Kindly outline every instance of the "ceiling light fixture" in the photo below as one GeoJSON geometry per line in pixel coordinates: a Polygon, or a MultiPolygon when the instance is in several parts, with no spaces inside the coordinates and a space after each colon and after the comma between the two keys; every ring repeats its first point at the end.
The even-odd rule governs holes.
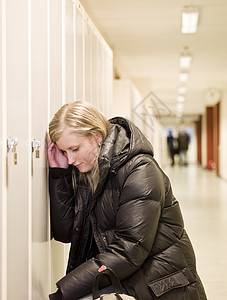
{"type": "Polygon", "coordinates": [[[178,93],[181,94],[185,94],[186,92],[186,88],[184,86],[180,86],[178,89],[178,93]]]}
{"type": "Polygon", "coordinates": [[[188,69],[190,67],[192,59],[192,57],[189,51],[188,47],[185,47],[181,54],[180,55],[179,64],[180,62],[180,68],[184,69],[188,69]]]}
{"type": "Polygon", "coordinates": [[[179,102],[184,102],[185,100],[185,96],[181,95],[178,95],[177,100],[179,102]]]}
{"type": "Polygon", "coordinates": [[[181,112],[183,111],[184,105],[183,103],[177,103],[176,107],[176,111],[181,112]]]}
{"type": "Polygon", "coordinates": [[[182,23],[181,32],[185,34],[186,33],[196,33],[198,24],[199,14],[199,8],[194,6],[185,6],[184,8],[183,6],[182,17],[182,23]]]}
{"type": "Polygon", "coordinates": [[[188,79],[188,73],[184,72],[181,72],[179,75],[179,81],[182,82],[186,82],[188,79]]]}
{"type": "Polygon", "coordinates": [[[191,63],[191,58],[192,60],[191,56],[180,56],[180,67],[185,69],[189,68],[191,63]]]}

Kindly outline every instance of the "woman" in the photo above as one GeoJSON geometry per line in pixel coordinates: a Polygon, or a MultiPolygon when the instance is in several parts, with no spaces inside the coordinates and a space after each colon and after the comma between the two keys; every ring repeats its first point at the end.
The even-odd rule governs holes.
{"type": "MultiPolygon", "coordinates": [[[[48,151],[48,156],[50,167],[49,183],[50,187],[51,215],[51,223],[54,238],[59,241],[71,244],[67,271],[67,275],[57,282],[58,291],[54,294],[50,295],[50,299],[58,299],[71,300],[78,299],[91,293],[93,281],[98,269],[102,265],[112,268],[119,277],[127,293],[140,300],[159,299],[194,299],[206,299],[203,287],[196,270],[195,258],[192,246],[185,230],[179,205],[172,193],[170,182],[153,157],[153,148],[149,142],[136,126],[126,119],[118,117],[109,121],[94,107],[87,103],[77,101],[65,105],[56,113],[49,126],[50,141],[48,151]]],[[[103,282],[103,287],[108,286],[108,282],[103,282]]],[[[92,299],[87,297],[82,299],[92,299]]]]}

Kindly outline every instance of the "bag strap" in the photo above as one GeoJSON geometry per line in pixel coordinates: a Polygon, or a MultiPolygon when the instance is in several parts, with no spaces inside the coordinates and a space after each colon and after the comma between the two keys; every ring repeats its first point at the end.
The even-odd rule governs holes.
{"type": "MultiPolygon", "coordinates": [[[[93,300],[94,300],[100,297],[99,286],[100,279],[104,276],[107,276],[111,281],[113,287],[116,293],[116,294],[121,294],[123,293],[123,289],[122,287],[119,279],[115,272],[110,268],[105,266],[101,266],[103,267],[100,267],[96,276],[93,284],[92,291],[93,300]]],[[[121,296],[120,298],[116,298],[120,300],[121,300],[121,296]]],[[[117,297],[119,295],[116,295],[116,296],[117,297]]]]}
{"type": "MultiPolygon", "coordinates": [[[[114,296],[115,296],[117,300],[123,300],[123,299],[120,295],[115,293],[114,296]]],[[[104,300],[104,296],[100,296],[100,300],[104,300]]]]}

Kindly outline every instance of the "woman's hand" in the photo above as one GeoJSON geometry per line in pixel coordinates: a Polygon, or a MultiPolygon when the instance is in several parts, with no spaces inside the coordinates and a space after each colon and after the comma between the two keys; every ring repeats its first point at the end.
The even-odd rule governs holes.
{"type": "Polygon", "coordinates": [[[66,156],[64,155],[62,151],[58,149],[56,145],[51,141],[49,141],[48,146],[48,159],[50,167],[55,168],[63,168],[67,169],[68,167],[68,160],[66,156]]]}

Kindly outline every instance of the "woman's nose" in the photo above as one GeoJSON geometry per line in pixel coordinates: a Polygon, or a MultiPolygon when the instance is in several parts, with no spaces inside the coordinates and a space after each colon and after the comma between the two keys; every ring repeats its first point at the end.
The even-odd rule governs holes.
{"type": "Polygon", "coordinates": [[[68,164],[70,164],[70,165],[75,163],[76,159],[76,155],[73,153],[68,153],[67,156],[68,160],[68,164]]]}

